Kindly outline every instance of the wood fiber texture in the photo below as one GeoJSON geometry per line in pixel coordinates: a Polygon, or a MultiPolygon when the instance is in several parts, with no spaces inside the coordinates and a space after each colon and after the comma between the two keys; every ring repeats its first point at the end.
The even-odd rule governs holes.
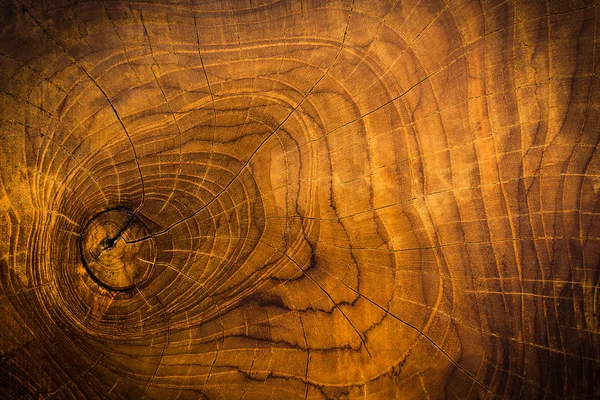
{"type": "Polygon", "coordinates": [[[600,399],[600,80],[599,1],[360,0],[318,1],[267,0],[69,1],[0,0],[0,399],[119,399],[425,399],[464,398],[600,399]]]}

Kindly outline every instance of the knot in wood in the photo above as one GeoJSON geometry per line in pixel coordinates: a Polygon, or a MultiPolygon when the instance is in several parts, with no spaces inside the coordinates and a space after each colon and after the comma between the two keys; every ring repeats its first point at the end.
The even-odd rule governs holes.
{"type": "Polygon", "coordinates": [[[145,224],[129,209],[113,209],[99,213],[87,223],[81,235],[80,250],[83,263],[87,271],[94,281],[106,289],[114,291],[128,291],[140,285],[150,274],[154,260],[155,249],[153,237],[137,242],[131,242],[140,237],[147,236],[149,232],[145,224]]]}

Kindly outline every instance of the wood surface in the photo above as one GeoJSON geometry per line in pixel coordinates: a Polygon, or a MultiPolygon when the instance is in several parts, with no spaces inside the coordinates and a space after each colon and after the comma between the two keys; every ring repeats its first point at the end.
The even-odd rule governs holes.
{"type": "Polygon", "coordinates": [[[599,1],[367,0],[312,1],[272,0],[66,1],[0,0],[0,399],[351,399],[600,398],[600,80],[599,1]]]}

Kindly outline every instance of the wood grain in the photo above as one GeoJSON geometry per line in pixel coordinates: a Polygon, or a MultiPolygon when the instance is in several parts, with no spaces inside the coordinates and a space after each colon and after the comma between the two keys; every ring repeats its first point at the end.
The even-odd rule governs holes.
{"type": "Polygon", "coordinates": [[[293,399],[600,398],[600,80],[599,3],[595,1],[360,0],[318,1],[78,1],[1,0],[0,19],[0,398],[293,399]]]}

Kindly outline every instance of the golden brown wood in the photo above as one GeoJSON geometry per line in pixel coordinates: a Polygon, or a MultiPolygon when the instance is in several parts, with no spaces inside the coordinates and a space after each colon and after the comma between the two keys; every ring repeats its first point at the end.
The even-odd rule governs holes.
{"type": "Polygon", "coordinates": [[[59,1],[1,0],[0,29],[0,398],[292,399],[600,398],[600,175],[599,4],[595,1],[362,0],[316,1],[59,1]]]}

